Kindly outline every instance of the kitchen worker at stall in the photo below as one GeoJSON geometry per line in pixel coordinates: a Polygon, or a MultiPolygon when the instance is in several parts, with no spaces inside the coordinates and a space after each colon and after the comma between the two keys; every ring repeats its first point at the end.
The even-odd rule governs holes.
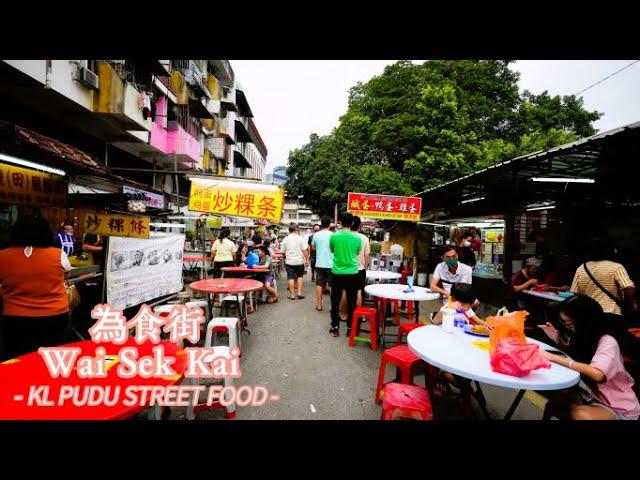
{"type": "Polygon", "coordinates": [[[74,252],[74,245],[76,240],[74,234],[74,229],[73,222],[68,220],[63,223],[62,227],[62,231],[53,237],[54,245],[63,250],[67,256],[71,256],[74,252]]]}
{"type": "Polygon", "coordinates": [[[452,285],[458,283],[472,284],[472,271],[471,267],[463,263],[459,262],[456,247],[452,245],[445,245],[442,257],[444,261],[437,265],[434,271],[430,287],[433,292],[441,293],[446,300],[449,297],[452,285]]]}

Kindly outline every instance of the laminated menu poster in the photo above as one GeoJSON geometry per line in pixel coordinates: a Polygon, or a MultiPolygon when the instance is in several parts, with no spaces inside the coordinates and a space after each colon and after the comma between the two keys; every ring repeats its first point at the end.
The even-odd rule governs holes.
{"type": "Polygon", "coordinates": [[[123,309],[138,305],[156,298],[179,292],[183,289],[182,275],[185,235],[176,234],[156,233],[151,232],[149,239],[142,239],[119,237],[111,237],[109,241],[109,248],[106,266],[107,302],[116,308],[123,309]]]}

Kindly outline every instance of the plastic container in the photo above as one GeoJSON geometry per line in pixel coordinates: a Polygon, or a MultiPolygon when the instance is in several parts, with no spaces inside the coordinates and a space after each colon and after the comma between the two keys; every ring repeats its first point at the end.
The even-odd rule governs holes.
{"type": "Polygon", "coordinates": [[[457,309],[455,314],[454,317],[454,326],[459,329],[463,331],[467,324],[467,320],[466,317],[461,309],[457,309]]]}
{"type": "Polygon", "coordinates": [[[445,332],[452,333],[456,332],[455,322],[455,318],[456,310],[451,308],[444,307],[440,310],[443,312],[442,327],[445,332]]]}
{"type": "Polygon", "coordinates": [[[417,285],[421,287],[425,287],[427,282],[427,274],[425,273],[418,273],[417,276],[417,285]]]}

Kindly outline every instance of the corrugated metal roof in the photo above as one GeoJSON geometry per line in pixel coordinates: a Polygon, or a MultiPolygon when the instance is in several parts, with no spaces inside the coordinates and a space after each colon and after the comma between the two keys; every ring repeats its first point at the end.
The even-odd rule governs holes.
{"type": "Polygon", "coordinates": [[[78,168],[89,170],[102,174],[110,173],[106,167],[81,150],[49,137],[16,125],[15,130],[20,140],[23,140],[64,160],[69,164],[78,168]]]}
{"type": "Polygon", "coordinates": [[[632,130],[640,127],[640,121],[636,122],[572,142],[540,151],[517,157],[491,166],[473,173],[442,184],[414,195],[412,196],[419,196],[443,188],[447,186],[481,174],[491,169],[503,167],[513,162],[519,162],[532,160],[538,158],[547,158],[557,153],[572,149],[579,146],[597,142],[603,139],[620,133],[624,131],[632,130]]]}

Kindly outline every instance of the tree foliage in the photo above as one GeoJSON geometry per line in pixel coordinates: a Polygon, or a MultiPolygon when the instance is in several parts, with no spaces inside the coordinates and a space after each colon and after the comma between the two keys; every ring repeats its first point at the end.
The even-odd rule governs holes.
{"type": "Polygon", "coordinates": [[[410,195],[519,155],[552,147],[596,133],[592,123],[601,117],[601,113],[584,110],[582,99],[574,96],[551,96],[545,91],[538,95],[518,90],[519,73],[509,69],[510,61],[432,61],[417,65],[405,60],[386,67],[384,73],[364,84],[358,83],[350,90],[348,110],[340,119],[340,124],[327,136],[311,135],[308,143],[290,152],[287,172],[289,179],[285,188],[293,195],[304,195],[305,200],[314,210],[323,214],[331,214],[335,204],[345,205],[348,191],[371,193],[410,195]]]}

